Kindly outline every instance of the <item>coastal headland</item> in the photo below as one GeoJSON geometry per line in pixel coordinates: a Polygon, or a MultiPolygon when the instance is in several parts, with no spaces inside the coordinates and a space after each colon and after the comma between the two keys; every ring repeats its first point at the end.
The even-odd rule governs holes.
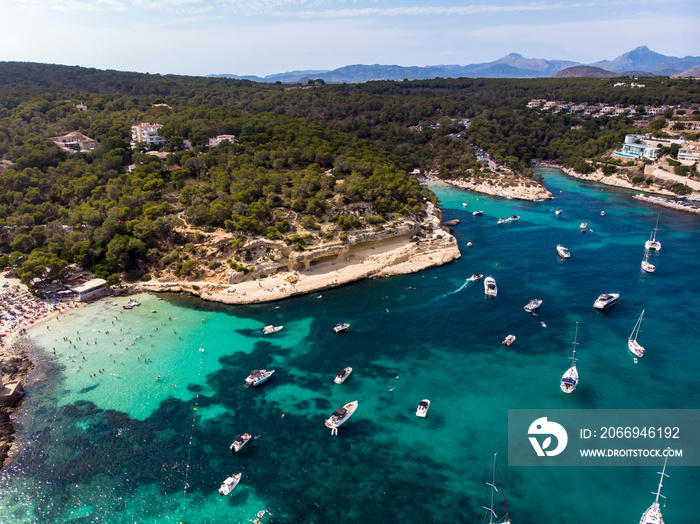
{"type": "Polygon", "coordinates": [[[535,181],[523,180],[519,178],[507,178],[494,182],[490,179],[487,181],[482,180],[475,182],[462,179],[445,180],[443,181],[458,188],[489,195],[520,200],[545,200],[550,199],[554,196],[545,187],[535,181]]]}
{"type": "Polygon", "coordinates": [[[260,250],[248,273],[233,272],[226,268],[195,280],[180,280],[167,276],[159,279],[125,285],[129,292],[164,292],[187,293],[206,300],[230,304],[247,304],[257,302],[268,302],[345,285],[357,280],[412,273],[458,259],[461,255],[456,239],[440,223],[441,212],[431,204],[427,204],[420,220],[406,220],[391,229],[378,232],[362,231],[348,236],[347,242],[332,242],[315,246],[299,251],[284,248],[283,244],[262,241],[250,246],[252,251],[260,250]]]}

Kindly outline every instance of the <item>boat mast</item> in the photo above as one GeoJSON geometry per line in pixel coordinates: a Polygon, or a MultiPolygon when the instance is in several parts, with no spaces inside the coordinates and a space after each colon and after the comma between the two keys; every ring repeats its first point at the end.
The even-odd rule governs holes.
{"type": "Polygon", "coordinates": [[[575,355],[576,351],[576,346],[578,345],[577,340],[578,325],[578,321],[577,320],[576,325],[575,339],[573,343],[574,347],[573,352],[573,356],[569,358],[573,359],[572,360],[572,367],[575,367],[576,361],[575,355]]]}
{"type": "Polygon", "coordinates": [[[632,335],[634,335],[633,340],[636,342],[639,331],[641,327],[641,324],[645,310],[644,308],[633,330],[632,335]]]}
{"type": "MultiPolygon", "coordinates": [[[[669,477],[665,473],[666,466],[668,458],[668,455],[666,455],[664,465],[662,472],[658,473],[661,475],[659,484],[656,493],[653,492],[651,493],[656,495],[655,503],[654,504],[658,505],[659,496],[660,496],[665,499],[666,497],[660,494],[664,477],[669,477]]],[[[671,448],[667,448],[667,450],[669,449],[671,448]]]]}
{"type": "Polygon", "coordinates": [[[489,518],[489,524],[494,524],[494,519],[498,518],[493,508],[494,504],[494,491],[498,491],[495,485],[496,462],[497,456],[497,452],[494,456],[494,464],[492,476],[492,483],[485,483],[492,488],[491,493],[491,500],[490,507],[482,506],[485,509],[490,512],[491,516],[489,518]]]}
{"type": "Polygon", "coordinates": [[[506,512],[507,520],[507,524],[510,524],[510,517],[509,513],[505,496],[505,493],[503,489],[502,482],[500,476],[500,472],[497,470],[499,480],[499,484],[501,488],[501,493],[503,497],[505,510],[506,512]]]}

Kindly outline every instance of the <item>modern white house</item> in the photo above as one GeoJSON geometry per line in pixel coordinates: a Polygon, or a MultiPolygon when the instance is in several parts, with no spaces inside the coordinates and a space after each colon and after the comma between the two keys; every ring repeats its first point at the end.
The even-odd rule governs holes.
{"type": "Polygon", "coordinates": [[[679,149],[677,158],[680,163],[684,165],[692,165],[696,163],[700,162],[700,144],[694,143],[692,144],[688,144],[684,146],[679,149]]]}
{"type": "Polygon", "coordinates": [[[131,132],[132,138],[131,143],[132,147],[141,142],[146,144],[148,146],[161,146],[167,144],[168,140],[158,134],[159,130],[164,125],[160,124],[143,123],[131,127],[131,132]]]}
{"type": "Polygon", "coordinates": [[[105,296],[109,293],[109,289],[106,285],[106,280],[97,278],[88,281],[81,285],[72,288],[72,291],[76,293],[76,300],[80,302],[84,302],[105,296]]]}
{"type": "Polygon", "coordinates": [[[615,151],[614,154],[621,157],[655,160],[658,155],[659,148],[655,146],[646,144],[644,137],[639,135],[626,135],[622,150],[623,151],[615,151]]]}
{"type": "Polygon", "coordinates": [[[208,143],[208,147],[211,148],[215,147],[219,145],[224,141],[227,140],[231,143],[236,143],[236,139],[235,135],[219,135],[209,139],[208,143]]]}

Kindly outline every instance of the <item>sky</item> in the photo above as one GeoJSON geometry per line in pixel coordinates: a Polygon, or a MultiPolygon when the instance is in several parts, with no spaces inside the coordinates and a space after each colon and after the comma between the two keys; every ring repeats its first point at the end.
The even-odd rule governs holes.
{"type": "Polygon", "coordinates": [[[192,75],[227,74],[263,76],[297,70],[330,70],[356,64],[418,66],[491,62],[513,52],[528,58],[570,60],[586,64],[616,57],[642,45],[667,56],[700,56],[700,0],[553,0],[531,1],[494,0],[259,0],[0,0],[0,61],[20,61],[72,65],[124,71],[192,75]]]}

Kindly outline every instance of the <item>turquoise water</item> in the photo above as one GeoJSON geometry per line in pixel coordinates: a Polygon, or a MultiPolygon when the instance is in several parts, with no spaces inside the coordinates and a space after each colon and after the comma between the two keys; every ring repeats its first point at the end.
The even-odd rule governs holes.
{"type": "MultiPolygon", "coordinates": [[[[372,280],[277,303],[239,307],[211,304],[180,296],[139,295],[142,305],[129,311],[99,301],[30,332],[37,346],[34,369],[17,419],[21,451],[0,477],[0,522],[246,522],[262,509],[270,510],[262,522],[478,522],[483,517],[494,451],[499,451],[499,468],[513,523],[636,522],[653,500],[658,468],[520,468],[507,466],[507,409],[512,408],[698,408],[700,397],[696,392],[700,309],[692,305],[699,292],[700,222],[696,216],[637,203],[626,192],[570,180],[552,169],[542,170],[555,201],[526,203],[486,197],[436,184],[447,219],[461,219],[455,231],[464,255],[459,261],[413,275],[372,280]],[[561,394],[558,381],[568,365],[575,324],[579,320],[579,387],[573,395],[561,394]],[[660,210],[660,253],[651,255],[657,273],[645,276],[640,270],[643,248],[660,210]],[[334,438],[322,423],[339,406],[358,399],[359,409],[334,438]],[[648,352],[635,366],[625,342],[643,308],[647,308],[639,340],[648,352]],[[494,275],[500,288],[497,299],[485,299],[482,282],[463,283],[474,272],[494,275]],[[258,388],[243,388],[244,377],[254,368],[277,369],[271,381],[258,388]],[[603,315],[590,306],[601,292],[621,292],[620,303],[603,315]],[[233,436],[246,431],[260,436],[236,456],[228,452],[233,436]],[[226,498],[216,492],[227,475],[243,472],[241,484],[226,498]],[[343,385],[333,384],[334,374],[349,364],[355,371],[343,385]],[[544,299],[536,318],[522,311],[530,298],[544,299]],[[415,408],[422,398],[432,399],[426,419],[415,418],[415,408]],[[561,261],[554,250],[558,242],[570,248],[572,259],[561,261]],[[342,321],[352,324],[349,332],[335,336],[331,327],[342,321]],[[285,325],[278,334],[262,336],[263,325],[285,325]],[[518,214],[521,220],[497,227],[497,218],[518,214]],[[500,343],[509,332],[518,337],[510,348],[500,343]],[[577,227],[584,219],[592,230],[582,235],[577,227]]],[[[697,468],[673,467],[669,461],[665,522],[693,522],[700,480],[697,468]]]]}

